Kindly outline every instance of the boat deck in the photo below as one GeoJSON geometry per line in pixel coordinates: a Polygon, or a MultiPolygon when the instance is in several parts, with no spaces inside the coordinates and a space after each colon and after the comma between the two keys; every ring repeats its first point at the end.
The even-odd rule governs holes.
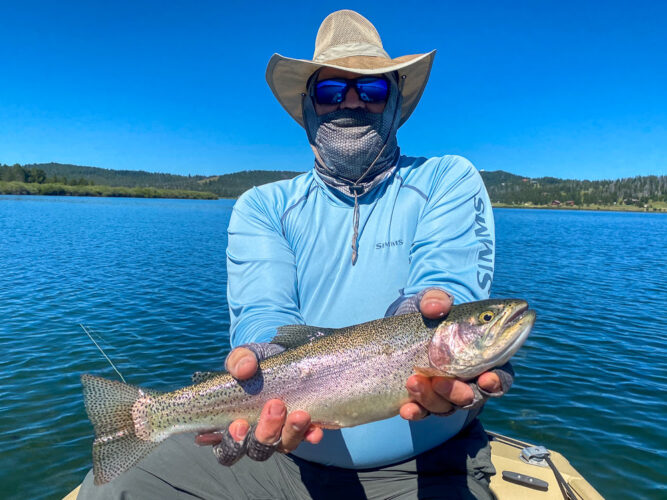
{"type": "MultiPolygon", "coordinates": [[[[560,487],[555,473],[551,468],[528,464],[520,459],[521,449],[529,445],[498,434],[488,432],[491,441],[492,461],[496,469],[496,473],[491,480],[491,489],[498,499],[525,500],[562,500],[566,497],[560,487]],[[510,482],[503,478],[503,471],[510,471],[541,480],[547,483],[546,491],[529,486],[510,482]]],[[[560,453],[549,450],[551,461],[574,495],[574,500],[605,500],[581,474],[560,453]]]]}

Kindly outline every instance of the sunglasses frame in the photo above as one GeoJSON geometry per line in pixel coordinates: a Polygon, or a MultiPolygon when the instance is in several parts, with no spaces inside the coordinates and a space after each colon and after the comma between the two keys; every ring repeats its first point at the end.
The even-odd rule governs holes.
{"type": "Polygon", "coordinates": [[[328,78],[315,82],[313,91],[315,102],[321,105],[337,105],[344,101],[347,94],[351,88],[354,88],[362,101],[368,103],[375,103],[386,102],[389,96],[390,90],[390,82],[387,78],[380,76],[374,76],[370,75],[351,79],[343,78],[328,78]],[[320,102],[317,91],[320,84],[331,81],[345,84],[341,96],[341,100],[337,102],[320,102]],[[385,81],[387,86],[385,98],[381,100],[368,100],[364,99],[365,92],[360,91],[358,84],[359,80],[367,80],[367,83],[374,82],[380,80],[385,81]]]}

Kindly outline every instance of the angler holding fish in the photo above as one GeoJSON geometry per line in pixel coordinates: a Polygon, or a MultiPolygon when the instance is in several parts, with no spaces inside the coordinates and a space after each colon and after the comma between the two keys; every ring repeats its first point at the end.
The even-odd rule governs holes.
{"type": "MultiPolygon", "coordinates": [[[[488,440],[477,417],[487,397],[505,394],[514,375],[507,361],[525,339],[535,318],[523,300],[488,300],[493,272],[495,243],[491,204],[479,174],[467,160],[456,156],[422,158],[401,156],[395,133],[414,111],[428,79],[435,52],[389,58],[373,25],[356,12],[345,10],[330,14],[318,29],[313,61],[272,56],[267,69],[267,81],[278,101],[305,130],[315,157],[315,167],[299,177],[251,189],[236,202],[230,223],[227,261],[232,351],[225,362],[228,373],[198,374],[197,384],[164,395],[84,375],[85,404],[96,431],[93,474],[87,475],[78,498],[430,498],[493,498],[488,486],[492,468],[488,440]]],[[[453,126],[443,118],[443,131],[453,126]]]]}

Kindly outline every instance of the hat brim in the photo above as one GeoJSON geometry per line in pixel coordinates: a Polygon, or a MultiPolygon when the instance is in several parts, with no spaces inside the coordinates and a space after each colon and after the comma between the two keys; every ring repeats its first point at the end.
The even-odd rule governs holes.
{"type": "Polygon", "coordinates": [[[289,58],[276,54],[271,57],[266,70],[266,80],[273,93],[279,102],[292,117],[303,127],[302,100],[304,95],[307,91],[307,81],[314,72],[323,67],[329,67],[366,75],[387,73],[396,71],[403,80],[403,86],[402,90],[403,98],[399,127],[408,119],[418,104],[428,80],[436,50],[425,54],[407,55],[392,59],[368,56],[352,56],[328,61],[324,63],[317,63],[313,61],[289,58]]]}

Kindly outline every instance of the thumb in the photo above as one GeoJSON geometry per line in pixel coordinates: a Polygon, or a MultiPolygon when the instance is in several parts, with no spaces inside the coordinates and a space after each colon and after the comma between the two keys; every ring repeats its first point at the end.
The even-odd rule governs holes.
{"type": "Polygon", "coordinates": [[[225,366],[228,372],[235,378],[241,380],[245,380],[251,378],[256,373],[258,366],[257,358],[251,350],[244,347],[239,347],[231,351],[226,360],[225,366]]]}
{"type": "Polygon", "coordinates": [[[437,289],[433,289],[427,291],[423,296],[420,302],[420,310],[424,316],[430,319],[438,319],[447,315],[451,308],[454,299],[447,293],[442,290],[437,289]]]}

